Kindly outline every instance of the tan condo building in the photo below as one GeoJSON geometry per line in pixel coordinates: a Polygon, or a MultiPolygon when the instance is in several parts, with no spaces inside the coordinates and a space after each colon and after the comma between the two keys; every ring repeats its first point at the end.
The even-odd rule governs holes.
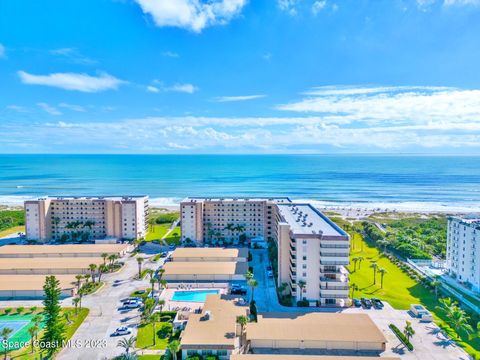
{"type": "Polygon", "coordinates": [[[26,221],[26,239],[39,241],[58,240],[82,241],[108,238],[127,239],[138,239],[145,236],[148,228],[148,196],[126,196],[122,197],[48,197],[24,202],[26,221]]]}
{"type": "Polygon", "coordinates": [[[278,246],[278,264],[277,285],[286,283],[296,301],[305,300],[312,306],[348,306],[348,274],[345,266],[349,265],[349,254],[350,242],[349,235],[309,203],[293,203],[290,199],[286,198],[188,198],[181,202],[181,215],[182,237],[185,240],[189,239],[201,244],[238,244],[271,241],[278,246]]]}

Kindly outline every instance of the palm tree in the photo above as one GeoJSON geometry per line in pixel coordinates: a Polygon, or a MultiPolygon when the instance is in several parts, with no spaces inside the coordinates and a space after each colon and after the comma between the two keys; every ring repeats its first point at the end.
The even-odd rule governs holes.
{"type": "Polygon", "coordinates": [[[129,354],[130,348],[131,350],[134,346],[136,341],[136,337],[132,336],[129,338],[124,338],[120,339],[117,343],[117,347],[121,347],[125,349],[125,353],[128,354],[129,354]]]}
{"type": "Polygon", "coordinates": [[[77,293],[80,289],[81,283],[82,278],[83,280],[83,275],[79,274],[78,273],[75,277],[77,281],[77,293]]]}
{"type": "Polygon", "coordinates": [[[153,297],[154,291],[154,285],[156,284],[156,280],[152,275],[150,279],[150,281],[149,279],[151,286],[151,293],[153,297]]]}
{"type": "Polygon", "coordinates": [[[84,277],[86,281],[86,283],[88,283],[91,276],[90,274],[85,274],[84,277]]]}
{"type": "Polygon", "coordinates": [[[85,294],[86,294],[86,290],[82,287],[82,289],[81,287],[77,294],[79,298],[79,307],[81,310],[82,306],[82,299],[85,294]]]}
{"type": "Polygon", "coordinates": [[[173,360],[177,360],[177,354],[180,350],[181,346],[179,341],[178,340],[174,340],[170,342],[167,347],[170,351],[172,354],[173,360]]]}
{"type": "Polygon", "coordinates": [[[161,299],[160,298],[157,302],[157,304],[160,308],[160,313],[162,312],[163,308],[163,307],[165,304],[165,300],[161,299]]]}
{"type": "Polygon", "coordinates": [[[103,264],[98,267],[98,280],[99,284],[101,282],[101,278],[102,274],[109,272],[107,271],[109,270],[107,265],[103,264]]]}
{"type": "Polygon", "coordinates": [[[355,292],[359,290],[359,288],[355,283],[351,283],[353,284],[350,284],[350,287],[352,291],[352,299],[354,298],[355,292]]]}
{"type": "Polygon", "coordinates": [[[376,262],[372,262],[370,266],[370,269],[371,267],[374,271],[374,284],[376,284],[376,275],[378,267],[378,264],[376,262]]]}
{"type": "Polygon", "coordinates": [[[110,265],[114,265],[113,264],[117,257],[115,254],[112,254],[108,256],[108,259],[110,263],[110,265]]]}
{"type": "Polygon", "coordinates": [[[74,297],[72,300],[72,302],[75,307],[75,315],[79,314],[78,313],[78,307],[80,300],[80,298],[78,297],[74,297]]]}
{"type": "Polygon", "coordinates": [[[307,283],[303,280],[299,280],[301,281],[298,281],[298,286],[300,289],[300,293],[302,300],[303,298],[303,289],[305,288],[306,284],[307,283]]]}
{"type": "Polygon", "coordinates": [[[258,285],[258,281],[253,278],[252,278],[247,281],[249,282],[247,282],[250,287],[252,292],[251,297],[251,302],[253,302],[254,298],[254,290],[258,285]]]}
{"type": "Polygon", "coordinates": [[[361,268],[361,263],[364,259],[364,258],[363,256],[359,256],[357,257],[359,265],[359,271],[361,268]]]}
{"type": "Polygon", "coordinates": [[[359,257],[353,257],[352,260],[354,267],[354,271],[353,269],[354,273],[356,271],[356,267],[358,260],[359,262],[359,257]]]}
{"type": "Polygon", "coordinates": [[[165,270],[166,269],[162,268],[158,270],[157,275],[158,275],[158,279],[162,279],[164,272],[165,274],[165,270]]]}
{"type": "Polygon", "coordinates": [[[245,327],[248,322],[248,320],[247,316],[243,315],[239,316],[238,315],[236,321],[240,326],[241,330],[240,337],[240,347],[242,347],[243,339],[244,337],[245,327]]]}
{"type": "Polygon", "coordinates": [[[148,321],[152,324],[153,334],[153,346],[157,345],[156,344],[157,333],[156,332],[156,322],[158,322],[160,313],[156,312],[152,312],[148,318],[148,321]]]}
{"type": "Polygon", "coordinates": [[[253,279],[254,275],[252,271],[248,270],[245,276],[247,280],[253,279]]]}
{"type": "Polygon", "coordinates": [[[28,332],[31,338],[31,353],[33,353],[34,349],[34,342],[37,334],[39,330],[39,327],[35,325],[32,325],[28,330],[28,332]]]}
{"type": "Polygon", "coordinates": [[[6,327],[2,329],[0,333],[0,336],[5,344],[6,342],[6,346],[4,346],[4,360],[6,360],[8,351],[9,351],[8,340],[10,336],[13,332],[13,329],[9,328],[10,327],[6,327]]]}
{"type": "Polygon", "coordinates": [[[406,338],[409,343],[411,337],[415,334],[415,332],[410,321],[406,321],[406,325],[403,332],[406,338]]]}
{"type": "Polygon", "coordinates": [[[88,267],[91,273],[92,281],[94,284],[95,282],[95,270],[97,269],[97,265],[92,263],[88,267]]]}
{"type": "Polygon", "coordinates": [[[104,265],[106,265],[106,260],[108,256],[108,254],[106,253],[102,253],[101,256],[103,259],[104,265]]]}
{"type": "Polygon", "coordinates": [[[376,243],[377,245],[382,247],[382,252],[384,253],[386,252],[386,248],[389,244],[389,241],[388,240],[384,238],[385,239],[378,240],[376,243]]]}
{"type": "Polygon", "coordinates": [[[141,279],[142,267],[142,263],[144,262],[144,258],[143,257],[139,257],[135,260],[137,260],[138,266],[138,278],[141,279]]]}
{"type": "Polygon", "coordinates": [[[437,297],[438,299],[438,290],[440,287],[442,283],[439,279],[440,278],[436,277],[435,278],[430,284],[434,289],[436,299],[437,297]]]}
{"type": "Polygon", "coordinates": [[[381,288],[383,288],[383,284],[384,276],[387,272],[387,270],[383,268],[379,268],[378,271],[380,273],[381,279],[381,288]]]}
{"type": "Polygon", "coordinates": [[[463,309],[460,308],[457,303],[450,298],[443,298],[439,300],[441,305],[436,308],[440,310],[445,313],[446,317],[446,323],[451,326],[456,333],[459,338],[461,332],[465,333],[468,335],[472,334],[474,331],[472,327],[469,323],[470,318],[463,309]]]}
{"type": "Polygon", "coordinates": [[[158,279],[157,282],[158,280],[159,295],[163,289],[167,288],[167,286],[168,282],[166,280],[162,279],[158,279]]]}

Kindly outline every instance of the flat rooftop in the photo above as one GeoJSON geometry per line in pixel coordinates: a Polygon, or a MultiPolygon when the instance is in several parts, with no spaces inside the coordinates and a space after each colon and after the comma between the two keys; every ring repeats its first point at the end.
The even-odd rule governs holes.
{"type": "Polygon", "coordinates": [[[400,360],[400,357],[382,357],[360,356],[334,356],[312,355],[295,355],[273,354],[237,354],[230,356],[230,360],[268,360],[272,359],[277,360],[400,360]]]}
{"type": "Polygon", "coordinates": [[[248,248],[223,248],[219,247],[215,248],[211,248],[178,248],[172,253],[171,257],[175,260],[175,258],[248,258],[248,248]]]}
{"type": "Polygon", "coordinates": [[[248,269],[248,263],[244,262],[201,262],[189,261],[185,262],[181,261],[177,262],[173,261],[165,264],[163,268],[165,269],[164,275],[245,275],[248,269]]]}
{"type": "Polygon", "coordinates": [[[103,264],[103,259],[100,257],[42,257],[38,258],[2,258],[0,261],[0,270],[16,270],[39,269],[43,270],[54,269],[87,269],[91,263],[97,265],[103,264]]]}
{"type": "Polygon", "coordinates": [[[46,200],[44,199],[53,200],[131,200],[135,199],[148,198],[148,196],[146,195],[125,195],[103,196],[72,196],[66,195],[68,196],[50,196],[38,198],[37,200],[46,200]]]}
{"type": "Polygon", "coordinates": [[[326,216],[310,204],[301,204],[294,203],[290,204],[277,204],[281,216],[290,226],[294,234],[306,234],[304,235],[320,234],[324,236],[336,236],[343,237],[348,236],[344,230],[343,230],[334,223],[326,216]]]}
{"type": "Polygon", "coordinates": [[[129,246],[129,244],[72,244],[70,245],[10,245],[0,246],[0,255],[32,254],[67,254],[74,253],[79,255],[84,254],[104,253],[111,254],[117,254],[126,250],[129,246]]]}
{"type": "Polygon", "coordinates": [[[206,300],[201,314],[190,314],[188,322],[185,329],[182,334],[181,341],[182,347],[194,347],[198,345],[202,346],[223,346],[226,348],[233,348],[237,340],[235,336],[236,330],[236,320],[238,316],[247,315],[248,311],[248,306],[242,306],[237,304],[233,298],[223,295],[212,294],[206,296],[206,300]],[[210,316],[205,316],[208,311],[210,316]]]}
{"type": "Polygon", "coordinates": [[[367,314],[320,313],[297,314],[291,313],[266,313],[258,315],[258,323],[248,323],[246,330],[248,340],[269,340],[318,341],[341,342],[367,342],[382,343],[387,341],[383,334],[367,314]]]}
{"type": "Polygon", "coordinates": [[[290,198],[286,197],[189,197],[182,200],[182,203],[211,202],[232,202],[239,201],[237,202],[254,201],[269,201],[279,203],[291,203],[290,198]]]}
{"type": "MultiPolygon", "coordinates": [[[[45,282],[46,275],[0,275],[0,291],[19,291],[38,290],[42,290],[45,282]]],[[[60,283],[60,287],[62,290],[69,289],[76,287],[76,282],[75,275],[54,275],[60,283]]]]}

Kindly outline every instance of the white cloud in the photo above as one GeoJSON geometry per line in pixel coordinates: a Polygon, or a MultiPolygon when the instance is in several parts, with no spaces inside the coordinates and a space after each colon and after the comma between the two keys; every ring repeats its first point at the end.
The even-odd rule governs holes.
{"type": "Polygon", "coordinates": [[[319,113],[353,121],[374,122],[397,121],[401,122],[442,121],[446,120],[456,122],[475,120],[480,120],[480,90],[465,90],[453,88],[437,87],[409,87],[345,88],[341,87],[337,89],[329,87],[324,89],[318,88],[308,92],[309,96],[298,101],[277,106],[278,110],[308,113],[319,113]]]}
{"type": "Polygon", "coordinates": [[[192,94],[197,91],[198,91],[198,88],[195,86],[191,84],[187,83],[183,84],[176,84],[166,89],[167,91],[180,92],[185,93],[192,94]]]}
{"type": "Polygon", "coordinates": [[[106,73],[101,73],[97,76],[92,76],[80,73],[54,73],[46,75],[36,75],[28,73],[24,71],[18,71],[17,73],[23,83],[31,85],[41,85],[55,87],[64,89],[85,92],[98,92],[112,89],[116,89],[122,84],[127,83],[106,73]]]}
{"type": "Polygon", "coordinates": [[[21,113],[25,113],[29,111],[23,106],[15,105],[9,105],[5,107],[9,110],[12,110],[21,113]]]}
{"type": "Polygon", "coordinates": [[[147,86],[146,89],[147,92],[156,93],[158,93],[160,91],[157,87],[153,86],[149,85],[151,86],[147,86]]]}
{"type": "Polygon", "coordinates": [[[290,15],[294,16],[297,14],[297,10],[296,5],[297,7],[298,0],[277,0],[278,7],[283,11],[287,12],[290,15]]]}
{"type": "Polygon", "coordinates": [[[312,6],[312,12],[315,16],[324,9],[325,9],[326,5],[327,5],[327,1],[325,0],[318,0],[314,2],[312,6]]]}
{"type": "Polygon", "coordinates": [[[166,51],[162,53],[163,56],[173,58],[178,58],[179,56],[179,54],[171,51],[166,51]]]}
{"type": "Polygon", "coordinates": [[[267,95],[246,95],[242,96],[223,96],[215,98],[215,101],[220,102],[232,102],[245,101],[257,99],[265,97],[267,95]]]}
{"type": "Polygon", "coordinates": [[[56,108],[46,103],[42,102],[36,104],[38,106],[44,111],[51,115],[56,115],[54,116],[62,115],[62,113],[56,108]]]}
{"type": "Polygon", "coordinates": [[[86,112],[86,111],[85,107],[78,105],[65,103],[61,103],[57,106],[68,109],[72,111],[79,112],[86,112]]]}
{"type": "Polygon", "coordinates": [[[456,6],[454,5],[461,6],[469,6],[467,5],[476,6],[480,6],[480,0],[444,0],[444,5],[447,6],[456,6]]]}
{"type": "Polygon", "coordinates": [[[6,51],[4,45],[0,43],[0,58],[6,58],[6,51]]]}
{"type": "Polygon", "coordinates": [[[200,32],[206,27],[219,24],[224,24],[240,13],[243,8],[246,4],[248,0],[215,0],[211,1],[197,0],[135,0],[140,6],[143,12],[151,15],[156,25],[161,27],[167,26],[184,28],[196,32],[200,32]]]}
{"type": "Polygon", "coordinates": [[[60,48],[56,49],[50,50],[50,54],[62,57],[66,59],[70,62],[74,63],[87,65],[91,65],[96,63],[97,62],[81,54],[77,49],[73,48],[60,48]]]}

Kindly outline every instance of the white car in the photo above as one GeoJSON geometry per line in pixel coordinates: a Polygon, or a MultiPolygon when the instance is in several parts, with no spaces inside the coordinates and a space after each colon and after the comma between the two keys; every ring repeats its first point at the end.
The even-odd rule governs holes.
{"type": "Polygon", "coordinates": [[[118,336],[127,335],[131,334],[131,330],[129,328],[125,327],[120,327],[115,330],[115,332],[111,335],[114,336],[118,336]]]}
{"type": "Polygon", "coordinates": [[[123,306],[128,309],[132,309],[139,308],[142,304],[142,302],[134,300],[132,300],[123,303],[123,306]]]}
{"type": "Polygon", "coordinates": [[[273,276],[273,271],[272,270],[268,270],[267,272],[267,276],[270,278],[274,277],[273,276]]]}

